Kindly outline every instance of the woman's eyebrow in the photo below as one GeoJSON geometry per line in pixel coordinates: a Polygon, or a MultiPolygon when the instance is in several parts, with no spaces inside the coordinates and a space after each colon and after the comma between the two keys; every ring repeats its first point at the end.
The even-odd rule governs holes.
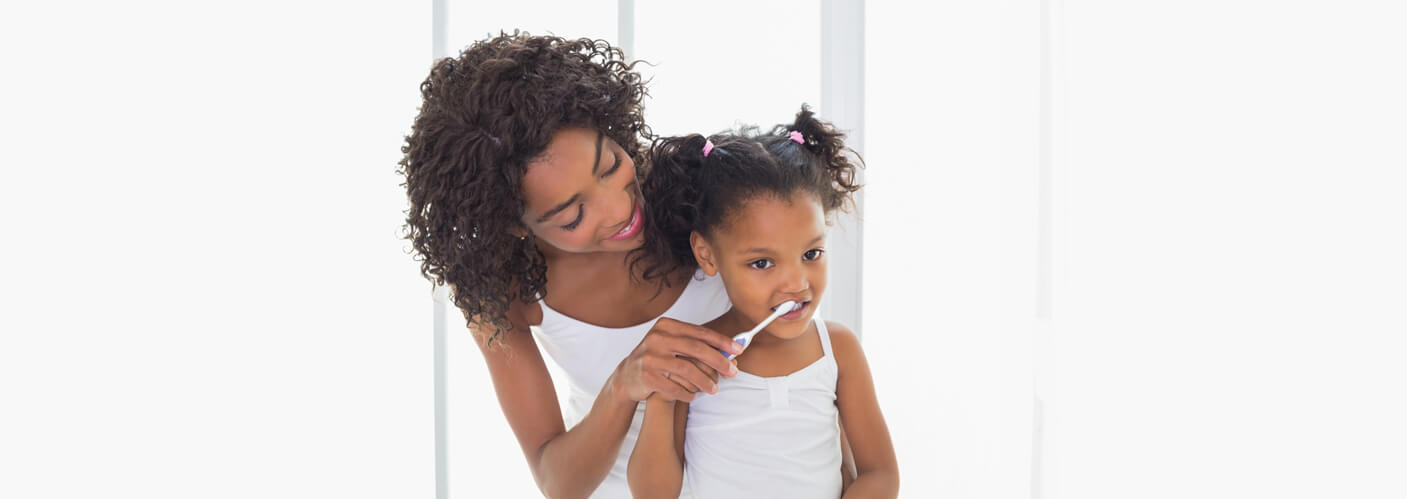
{"type": "MultiPolygon", "coordinates": [[[[579,198],[581,194],[574,194],[571,198],[544,213],[537,221],[539,224],[545,221],[574,204],[579,198]]],[[[592,172],[593,177],[597,172],[600,165],[601,152],[604,138],[604,133],[598,130],[598,138],[595,145],[595,154],[592,172]]]]}
{"type": "Polygon", "coordinates": [[[538,224],[544,222],[577,202],[580,196],[579,194],[574,194],[571,198],[564,202],[549,210],[537,220],[538,224]]]}
{"type": "Polygon", "coordinates": [[[595,145],[595,157],[592,169],[593,176],[596,174],[599,168],[602,148],[604,137],[604,133],[598,129],[598,139],[595,145]]]}

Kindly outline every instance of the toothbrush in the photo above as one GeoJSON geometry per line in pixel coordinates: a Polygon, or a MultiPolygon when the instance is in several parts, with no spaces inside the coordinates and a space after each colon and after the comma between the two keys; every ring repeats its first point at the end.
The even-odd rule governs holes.
{"type": "MultiPolygon", "coordinates": [[[[732,338],[745,350],[750,344],[753,337],[769,324],[782,315],[792,311],[800,305],[794,301],[786,301],[776,307],[775,311],[749,331],[736,335],[732,338]]],[[[742,353],[742,351],[735,355],[730,355],[724,352],[724,355],[731,359],[742,353]]]]}

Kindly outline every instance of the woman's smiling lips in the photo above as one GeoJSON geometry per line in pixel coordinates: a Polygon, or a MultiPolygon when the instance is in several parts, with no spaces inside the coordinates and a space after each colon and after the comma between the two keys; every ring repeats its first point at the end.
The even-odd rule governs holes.
{"type": "Polygon", "coordinates": [[[621,230],[607,239],[613,241],[630,239],[639,233],[642,226],[643,216],[642,210],[638,202],[636,203],[630,219],[621,230]]]}

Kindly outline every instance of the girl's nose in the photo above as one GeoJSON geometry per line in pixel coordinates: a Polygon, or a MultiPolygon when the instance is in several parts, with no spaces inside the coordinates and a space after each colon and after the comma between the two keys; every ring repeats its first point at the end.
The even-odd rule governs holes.
{"type": "Polygon", "coordinates": [[[806,270],[797,265],[790,265],[785,272],[783,279],[782,292],[788,294],[796,294],[806,291],[809,287],[809,281],[806,270]]]}

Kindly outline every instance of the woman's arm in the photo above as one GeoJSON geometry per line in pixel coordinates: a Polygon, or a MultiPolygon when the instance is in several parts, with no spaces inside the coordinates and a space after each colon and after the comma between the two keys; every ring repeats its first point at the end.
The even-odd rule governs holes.
{"type": "MultiPolygon", "coordinates": [[[[623,396],[608,382],[587,415],[568,432],[565,428],[552,380],[534,339],[526,327],[516,328],[504,335],[505,348],[481,348],[502,410],[526,458],[538,488],[548,498],[587,497],[599,486],[611,469],[635,411],[636,402],[623,396]]],[[[509,317],[515,326],[527,324],[521,311],[510,306],[509,317]]]]}
{"type": "Polygon", "coordinates": [[[565,429],[553,384],[544,361],[526,324],[527,305],[515,302],[508,311],[508,317],[516,327],[505,335],[506,348],[490,348],[480,345],[502,410],[521,447],[540,491],[548,498],[587,497],[598,487],[612,468],[635,411],[636,403],[654,393],[667,400],[692,400],[694,391],[713,389],[716,385],[700,365],[731,369],[732,363],[713,348],[737,348],[731,339],[705,328],[662,318],[640,344],[619,366],[598,395],[590,411],[570,430],[565,429]],[[697,365],[682,357],[701,358],[703,363],[697,365]]]}
{"type": "Polygon", "coordinates": [[[683,434],[686,423],[688,403],[669,401],[656,396],[646,400],[646,410],[639,436],[628,466],[628,481],[632,496],[636,498],[677,498],[681,492],[684,461],[683,452],[683,434]]]}
{"type": "Polygon", "coordinates": [[[887,427],[877,401],[870,371],[858,339],[848,327],[838,323],[826,321],[839,371],[837,383],[837,404],[841,420],[853,453],[857,477],[844,493],[844,498],[893,498],[898,496],[899,480],[897,461],[887,427]]]}

